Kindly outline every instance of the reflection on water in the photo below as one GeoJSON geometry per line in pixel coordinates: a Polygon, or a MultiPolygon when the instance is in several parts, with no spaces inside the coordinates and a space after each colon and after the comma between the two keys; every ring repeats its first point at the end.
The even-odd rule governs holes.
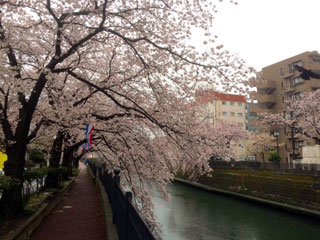
{"type": "Polygon", "coordinates": [[[163,240],[218,240],[222,239],[267,240],[284,240],[288,239],[293,240],[303,240],[320,239],[320,222],[318,221],[290,214],[270,208],[261,206],[256,204],[203,191],[177,183],[168,186],[169,201],[164,200],[159,193],[154,196],[153,200],[155,204],[155,213],[163,231],[163,240]]]}

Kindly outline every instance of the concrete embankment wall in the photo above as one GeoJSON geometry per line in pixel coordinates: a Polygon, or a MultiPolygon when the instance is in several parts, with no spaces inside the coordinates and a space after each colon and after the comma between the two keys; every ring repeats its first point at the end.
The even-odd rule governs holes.
{"type": "MultiPolygon", "coordinates": [[[[292,204],[310,209],[320,210],[320,178],[315,177],[272,172],[240,169],[215,169],[211,176],[203,176],[196,180],[196,182],[207,186],[210,186],[228,191],[261,198],[287,204],[292,204]]],[[[177,177],[184,179],[188,179],[186,176],[178,175],[177,177]]]]}

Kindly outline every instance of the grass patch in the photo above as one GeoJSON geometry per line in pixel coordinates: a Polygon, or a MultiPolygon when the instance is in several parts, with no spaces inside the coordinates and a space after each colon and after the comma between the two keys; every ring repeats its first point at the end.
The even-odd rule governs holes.
{"type": "Polygon", "coordinates": [[[38,193],[34,194],[32,194],[29,198],[25,207],[25,212],[34,212],[38,209],[40,205],[48,196],[49,195],[58,190],[54,189],[50,188],[51,189],[47,189],[43,192],[38,193]]]}

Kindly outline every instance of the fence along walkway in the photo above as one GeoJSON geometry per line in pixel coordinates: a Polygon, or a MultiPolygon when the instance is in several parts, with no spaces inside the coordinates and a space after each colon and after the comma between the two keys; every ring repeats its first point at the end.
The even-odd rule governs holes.
{"type": "Polygon", "coordinates": [[[103,215],[102,204],[95,186],[89,180],[86,168],[83,163],[80,163],[80,174],[76,179],[74,185],[62,200],[44,220],[36,230],[31,234],[31,240],[69,240],[73,239],[82,240],[104,240],[106,239],[103,215]]]}
{"type": "Polygon", "coordinates": [[[120,170],[114,170],[115,177],[108,173],[104,166],[99,165],[89,161],[89,165],[92,171],[96,178],[100,180],[108,196],[112,210],[113,214],[113,222],[116,226],[118,234],[120,240],[161,240],[160,235],[155,232],[152,232],[148,225],[144,220],[139,211],[132,202],[132,193],[123,191],[120,186],[120,170]]]}

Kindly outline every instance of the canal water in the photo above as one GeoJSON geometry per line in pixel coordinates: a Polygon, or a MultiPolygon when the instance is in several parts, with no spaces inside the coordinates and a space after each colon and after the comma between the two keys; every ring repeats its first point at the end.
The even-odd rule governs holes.
{"type": "Polygon", "coordinates": [[[287,213],[282,211],[250,202],[220,195],[204,191],[178,183],[175,183],[168,186],[167,190],[169,194],[169,201],[163,199],[159,193],[154,195],[155,212],[158,221],[161,225],[163,240],[220,240],[224,239],[233,240],[296,240],[320,240],[320,221],[287,213]]]}

